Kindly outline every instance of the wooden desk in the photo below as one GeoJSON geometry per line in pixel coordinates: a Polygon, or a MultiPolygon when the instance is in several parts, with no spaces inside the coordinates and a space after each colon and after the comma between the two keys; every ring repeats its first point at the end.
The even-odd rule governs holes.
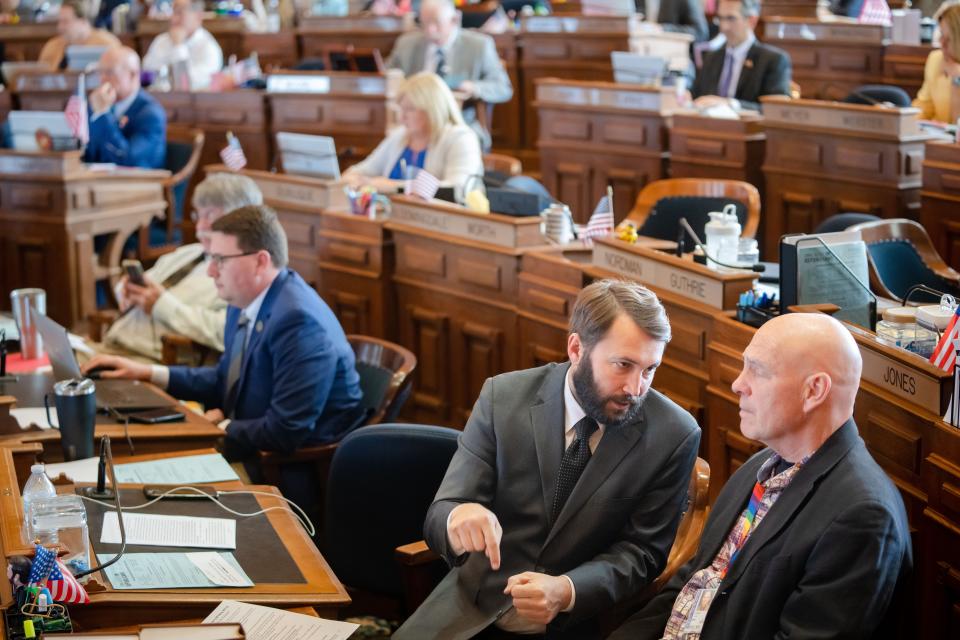
{"type": "Polygon", "coordinates": [[[57,35],[56,19],[48,22],[34,23],[27,23],[12,25],[0,25],[0,40],[4,45],[4,59],[8,62],[23,62],[36,61],[42,48],[46,41],[57,35]]]}
{"type": "MultiPolygon", "coordinates": [[[[246,27],[242,18],[230,16],[214,16],[208,13],[203,20],[203,26],[217,41],[221,48],[225,63],[232,54],[242,59],[244,52],[244,39],[246,32],[246,27]]],[[[154,38],[158,35],[169,31],[170,21],[166,18],[161,19],[144,17],[138,21],[136,34],[137,50],[141,57],[145,55],[154,38]]]]}
{"type": "Polygon", "coordinates": [[[575,221],[585,224],[609,185],[613,188],[615,217],[620,222],[630,211],[638,194],[647,183],[666,177],[668,153],[667,119],[677,104],[674,90],[611,83],[564,80],[544,78],[536,81],[536,108],[541,126],[539,144],[542,181],[548,190],[571,208],[575,221]]]}
{"type": "Polygon", "coordinates": [[[495,149],[514,155],[523,145],[523,124],[524,106],[527,98],[523,91],[523,86],[520,79],[518,39],[514,31],[509,31],[505,33],[493,35],[497,50],[509,77],[513,88],[513,95],[510,101],[494,106],[493,113],[492,131],[493,145],[495,149]]]}
{"type": "Polygon", "coordinates": [[[807,100],[791,100],[784,97],[764,97],[764,128],[767,138],[764,170],[767,196],[764,206],[765,234],[763,240],[763,255],[769,260],[778,255],[779,239],[784,233],[812,231],[825,217],[844,212],[868,213],[884,217],[905,217],[916,219],[919,215],[921,173],[925,144],[931,137],[920,132],[917,120],[918,110],[913,108],[894,109],[807,100]]]}
{"type": "Polygon", "coordinates": [[[860,85],[881,83],[883,79],[883,69],[884,27],[876,25],[820,22],[807,18],[765,18],[763,40],[784,50],[791,56],[793,80],[799,84],[804,98],[840,100],[860,85]]]}
{"type": "Polygon", "coordinates": [[[764,0],[761,6],[761,15],[764,20],[780,17],[793,17],[813,19],[817,19],[817,0],[764,0]]]}
{"type": "Polygon", "coordinates": [[[889,44],[884,48],[883,61],[883,82],[901,87],[909,94],[914,99],[923,83],[925,63],[929,53],[934,49],[929,45],[915,45],[889,44]]]}
{"type": "Polygon", "coordinates": [[[397,85],[403,76],[396,71],[387,74],[340,72],[290,72],[282,75],[300,75],[329,80],[328,91],[321,93],[288,93],[272,92],[267,94],[272,116],[270,126],[271,135],[283,131],[335,137],[342,167],[355,163],[370,153],[383,139],[393,119],[389,106],[393,101],[397,85]]]}
{"type": "Polygon", "coordinates": [[[11,92],[5,90],[0,92],[0,122],[6,122],[9,113],[13,108],[13,102],[11,92]]]}
{"type": "Polygon", "coordinates": [[[80,151],[27,153],[6,150],[0,153],[0,217],[4,232],[1,239],[0,300],[9,300],[9,292],[16,288],[34,286],[47,290],[47,309],[50,316],[65,326],[72,327],[95,310],[95,276],[110,274],[109,268],[119,266],[123,243],[131,233],[157,216],[162,217],[166,209],[161,182],[170,173],[125,168],[104,172],[88,171],[80,160],[80,151]],[[100,255],[100,274],[95,273],[93,238],[99,235],[110,236],[107,247],[100,255]]]}
{"type": "MultiPolygon", "coordinates": [[[[16,99],[17,108],[24,110],[55,111],[63,111],[70,96],[76,93],[81,71],[27,71],[18,74],[13,89],[16,99]]],[[[87,91],[95,89],[98,84],[98,74],[86,74],[85,79],[85,87],[87,91]]]]}
{"type": "Polygon", "coordinates": [[[766,143],[766,138],[760,114],[743,113],[739,120],[732,120],[704,117],[693,111],[674,111],[669,138],[671,178],[688,177],[739,180],[753,184],[763,195],[764,179],[762,168],[766,143]]]}
{"type": "Polygon", "coordinates": [[[331,48],[341,49],[347,42],[359,49],[379,49],[385,61],[392,49],[397,38],[407,30],[413,28],[412,20],[407,20],[398,16],[361,16],[354,15],[345,17],[325,16],[309,16],[302,18],[296,32],[303,58],[325,58],[331,48]]]}
{"type": "Polygon", "coordinates": [[[936,141],[927,143],[923,165],[923,177],[921,195],[921,207],[919,220],[929,234],[942,258],[955,269],[960,269],[960,145],[947,142],[936,141]]]}
{"type": "Polygon", "coordinates": [[[399,341],[419,357],[414,390],[404,412],[414,421],[463,428],[484,381],[491,376],[518,368],[517,315],[518,299],[517,274],[524,253],[544,245],[539,218],[519,218],[495,214],[478,214],[441,201],[425,202],[414,197],[395,196],[387,229],[392,233],[396,254],[396,271],[393,278],[397,297],[399,341]]]}
{"type": "MultiPolygon", "coordinates": [[[[259,495],[255,498],[261,508],[281,506],[286,508],[257,517],[267,519],[302,575],[304,583],[259,582],[253,587],[241,588],[131,590],[113,590],[105,577],[96,574],[87,587],[91,602],[87,605],[70,609],[72,617],[79,629],[89,629],[204,617],[224,599],[235,599],[261,605],[283,607],[313,606],[321,616],[335,618],[339,609],[349,604],[350,599],[345,590],[284,502],[279,499],[279,493],[274,487],[253,485],[249,489],[275,495],[259,495]]],[[[19,544],[22,503],[10,452],[0,447],[0,503],[3,515],[0,533],[4,554],[8,557],[30,551],[19,544]]]]}
{"type": "Polygon", "coordinates": [[[298,50],[297,35],[292,29],[273,33],[245,33],[243,37],[243,58],[249,58],[252,53],[256,52],[262,69],[266,71],[279,68],[289,69],[296,65],[300,58],[298,50]]]}

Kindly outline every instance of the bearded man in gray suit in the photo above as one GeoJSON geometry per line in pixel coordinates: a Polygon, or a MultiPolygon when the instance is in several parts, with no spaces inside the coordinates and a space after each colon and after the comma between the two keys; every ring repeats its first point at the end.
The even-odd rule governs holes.
{"type": "Polygon", "coordinates": [[[450,0],[423,0],[419,14],[420,29],[403,35],[397,41],[386,64],[390,68],[400,69],[407,76],[423,71],[434,72],[442,78],[452,90],[462,93],[465,97],[463,113],[466,123],[477,132],[484,150],[489,150],[491,143],[490,135],[477,121],[477,100],[491,105],[510,101],[513,94],[512,84],[498,54],[493,38],[485,34],[460,28],[460,14],[450,0]]]}
{"type": "Polygon", "coordinates": [[[425,523],[426,542],[454,568],[394,636],[395,640],[497,638],[529,633],[543,637],[588,639],[599,636],[597,616],[616,603],[634,596],[662,572],[674,539],[701,435],[693,416],[650,387],[671,332],[664,308],[654,294],[639,284],[609,280],[594,283],[580,292],[572,314],[567,348],[570,362],[505,374],[486,380],[425,523]]]}

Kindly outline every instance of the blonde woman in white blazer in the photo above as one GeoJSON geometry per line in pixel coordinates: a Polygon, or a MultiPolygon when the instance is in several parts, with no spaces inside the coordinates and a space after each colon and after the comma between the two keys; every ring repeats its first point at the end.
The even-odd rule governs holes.
{"type": "Polygon", "coordinates": [[[397,190],[403,181],[403,167],[407,167],[408,175],[414,174],[413,167],[422,168],[439,179],[444,186],[464,187],[470,176],[482,176],[484,171],[481,150],[476,134],[464,123],[459,106],[445,83],[433,73],[423,72],[411,76],[402,83],[398,91],[398,104],[400,111],[400,126],[394,129],[371,153],[365,160],[349,168],[343,179],[354,188],[365,185],[372,185],[382,191],[397,190]]]}

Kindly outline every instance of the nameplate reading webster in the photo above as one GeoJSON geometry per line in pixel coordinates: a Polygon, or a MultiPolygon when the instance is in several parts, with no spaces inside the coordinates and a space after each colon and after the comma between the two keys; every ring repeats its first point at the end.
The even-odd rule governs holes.
{"type": "Polygon", "coordinates": [[[666,290],[718,309],[724,309],[724,290],[722,281],[705,277],[693,269],[687,270],[681,267],[636,254],[626,250],[622,250],[600,243],[594,243],[594,265],[650,286],[666,290]]]}
{"type": "Polygon", "coordinates": [[[911,367],[860,344],[860,350],[863,362],[862,379],[871,383],[936,415],[942,415],[941,403],[941,383],[939,379],[930,375],[919,369],[911,367]]]}

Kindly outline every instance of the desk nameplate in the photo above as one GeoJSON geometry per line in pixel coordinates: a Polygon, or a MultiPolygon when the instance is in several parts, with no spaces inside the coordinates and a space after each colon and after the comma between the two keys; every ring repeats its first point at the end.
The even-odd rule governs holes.
{"type": "Polygon", "coordinates": [[[885,28],[880,25],[849,23],[834,23],[798,20],[773,20],[764,22],[764,37],[766,41],[787,40],[796,40],[839,43],[848,44],[861,43],[882,45],[885,34],[885,28]]]}
{"type": "Polygon", "coordinates": [[[553,15],[551,16],[527,16],[522,18],[521,27],[521,33],[565,33],[588,34],[592,33],[613,34],[626,34],[633,33],[641,29],[641,22],[638,16],[567,16],[553,15]]]}
{"type": "Polygon", "coordinates": [[[911,367],[903,362],[885,355],[858,341],[859,347],[863,362],[862,379],[910,403],[939,416],[943,415],[944,408],[941,402],[943,396],[942,391],[943,380],[918,368],[911,367]]]}
{"type": "Polygon", "coordinates": [[[629,245],[619,249],[613,240],[594,242],[593,265],[644,284],[670,292],[717,309],[726,310],[735,308],[737,295],[751,288],[756,275],[751,273],[737,274],[732,280],[723,273],[713,277],[704,273],[700,266],[691,262],[689,267],[679,264],[680,260],[667,255],[659,256],[651,250],[635,250],[629,245]],[[729,287],[734,287],[736,295],[732,295],[729,287]]]}
{"type": "MultiPolygon", "coordinates": [[[[329,209],[343,209],[347,207],[347,198],[341,182],[270,172],[251,170],[244,170],[239,173],[252,179],[261,191],[265,200],[271,207],[280,208],[286,205],[294,207],[324,210],[329,209]]],[[[232,173],[223,164],[203,167],[207,174],[216,173],[232,173]]]]}
{"type": "Polygon", "coordinates": [[[351,31],[389,32],[401,32],[413,27],[413,20],[409,20],[410,26],[405,25],[406,20],[401,16],[307,16],[301,20],[298,32],[324,32],[341,33],[351,31]]]}
{"type": "Polygon", "coordinates": [[[765,97],[760,100],[763,104],[764,124],[768,126],[780,124],[816,128],[841,130],[853,134],[872,134],[900,138],[923,135],[918,122],[919,110],[911,107],[903,108],[887,108],[857,105],[849,105],[835,102],[810,100],[794,100],[783,97],[765,97]]]}
{"type": "Polygon", "coordinates": [[[392,200],[390,222],[398,223],[420,229],[446,234],[468,240],[509,248],[538,245],[546,243],[539,232],[539,218],[514,219],[494,214],[478,214],[465,209],[444,203],[437,205],[426,202],[419,206],[412,198],[399,197],[392,200]],[[536,227],[536,233],[530,233],[530,227],[536,227]]]}
{"type": "Polygon", "coordinates": [[[559,81],[549,80],[536,82],[536,101],[541,104],[575,105],[617,108],[632,111],[643,111],[659,113],[671,111],[677,107],[675,91],[670,89],[652,88],[638,86],[634,88],[616,88],[606,83],[602,86],[591,86],[582,84],[570,84],[559,81]]]}

